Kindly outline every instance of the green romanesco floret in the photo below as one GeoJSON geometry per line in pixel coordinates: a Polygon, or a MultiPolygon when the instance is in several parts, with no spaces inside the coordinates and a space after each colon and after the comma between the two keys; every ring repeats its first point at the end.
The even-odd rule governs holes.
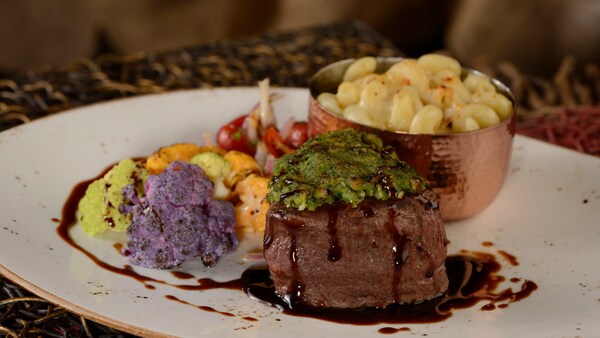
{"type": "Polygon", "coordinates": [[[118,163],[101,178],[97,179],[89,185],[84,196],[80,201],[78,205],[79,213],[79,221],[85,232],[91,235],[98,235],[107,231],[124,232],[131,223],[131,215],[124,215],[119,211],[119,207],[122,203],[126,202],[122,194],[122,189],[126,186],[131,184],[135,186],[137,191],[141,194],[143,193],[143,185],[149,174],[142,165],[129,158],[125,158],[118,163]]]}

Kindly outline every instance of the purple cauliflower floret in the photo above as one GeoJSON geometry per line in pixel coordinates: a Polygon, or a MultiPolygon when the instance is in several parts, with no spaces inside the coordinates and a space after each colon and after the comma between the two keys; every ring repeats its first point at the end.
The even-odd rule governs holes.
{"type": "Polygon", "coordinates": [[[215,265],[219,257],[227,254],[233,246],[237,248],[238,240],[235,234],[235,208],[230,202],[214,200],[212,200],[208,209],[209,214],[203,230],[205,235],[201,249],[200,256],[205,265],[210,266],[215,265]]]}
{"type": "Polygon", "coordinates": [[[200,257],[206,266],[212,266],[217,263],[218,259],[237,246],[238,242],[235,231],[235,211],[233,205],[229,202],[212,200],[213,185],[197,165],[177,161],[172,163],[163,173],[150,176],[145,185],[145,197],[139,199],[135,194],[135,190],[128,187],[122,190],[125,198],[130,203],[121,205],[121,212],[132,213],[132,223],[127,230],[128,240],[129,259],[132,264],[152,268],[169,268],[179,265],[187,258],[200,257]]]}

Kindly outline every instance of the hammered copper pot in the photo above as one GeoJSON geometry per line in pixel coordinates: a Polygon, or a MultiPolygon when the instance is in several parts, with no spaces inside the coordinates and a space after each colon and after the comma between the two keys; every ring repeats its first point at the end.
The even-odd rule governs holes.
{"type": "MultiPolygon", "coordinates": [[[[393,146],[400,158],[410,164],[415,170],[426,178],[438,197],[442,216],[445,221],[465,219],[478,213],[491,204],[499,192],[505,180],[508,171],[516,122],[516,113],[509,118],[494,126],[470,132],[439,134],[413,134],[383,130],[355,123],[328,111],[316,101],[316,97],[323,92],[335,93],[346,69],[355,60],[345,60],[330,65],[322,69],[314,75],[309,84],[311,94],[308,117],[309,133],[311,137],[325,132],[349,128],[378,135],[385,144],[393,146]]],[[[497,90],[511,100],[515,112],[517,108],[514,96],[506,86],[496,80],[491,79],[497,90]]],[[[378,67],[376,72],[382,72],[402,58],[378,58],[378,67]]],[[[476,71],[463,68],[463,74],[476,71]]]]}

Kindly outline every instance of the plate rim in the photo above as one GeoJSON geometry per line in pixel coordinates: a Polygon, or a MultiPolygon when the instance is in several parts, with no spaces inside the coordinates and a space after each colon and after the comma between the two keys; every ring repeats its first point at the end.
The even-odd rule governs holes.
{"type": "Polygon", "coordinates": [[[76,315],[81,316],[88,320],[102,324],[111,328],[132,334],[137,336],[157,338],[167,337],[169,338],[178,336],[166,334],[121,321],[101,314],[63,299],[23,278],[9,269],[0,264],[0,273],[6,278],[21,287],[41,298],[57,306],[65,309],[76,315]]]}

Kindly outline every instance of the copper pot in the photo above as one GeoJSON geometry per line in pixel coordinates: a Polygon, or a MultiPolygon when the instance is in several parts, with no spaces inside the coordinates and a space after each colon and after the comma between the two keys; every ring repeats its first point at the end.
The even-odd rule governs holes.
{"type": "MultiPolygon", "coordinates": [[[[516,101],[509,88],[494,78],[492,81],[498,92],[506,96],[513,104],[513,113],[511,117],[494,126],[469,132],[441,134],[413,134],[383,130],[355,123],[329,111],[317,102],[316,98],[320,93],[327,92],[335,93],[345,71],[354,60],[350,59],[331,64],[317,72],[309,83],[310,95],[310,104],[308,116],[308,132],[311,137],[325,132],[349,128],[378,135],[384,143],[394,147],[400,159],[410,164],[415,170],[426,178],[438,197],[442,216],[445,221],[465,219],[478,213],[492,203],[504,183],[508,170],[516,124],[516,101]]],[[[378,67],[376,72],[383,72],[402,58],[378,58],[378,67]]],[[[463,68],[463,75],[477,71],[463,68]]]]}

